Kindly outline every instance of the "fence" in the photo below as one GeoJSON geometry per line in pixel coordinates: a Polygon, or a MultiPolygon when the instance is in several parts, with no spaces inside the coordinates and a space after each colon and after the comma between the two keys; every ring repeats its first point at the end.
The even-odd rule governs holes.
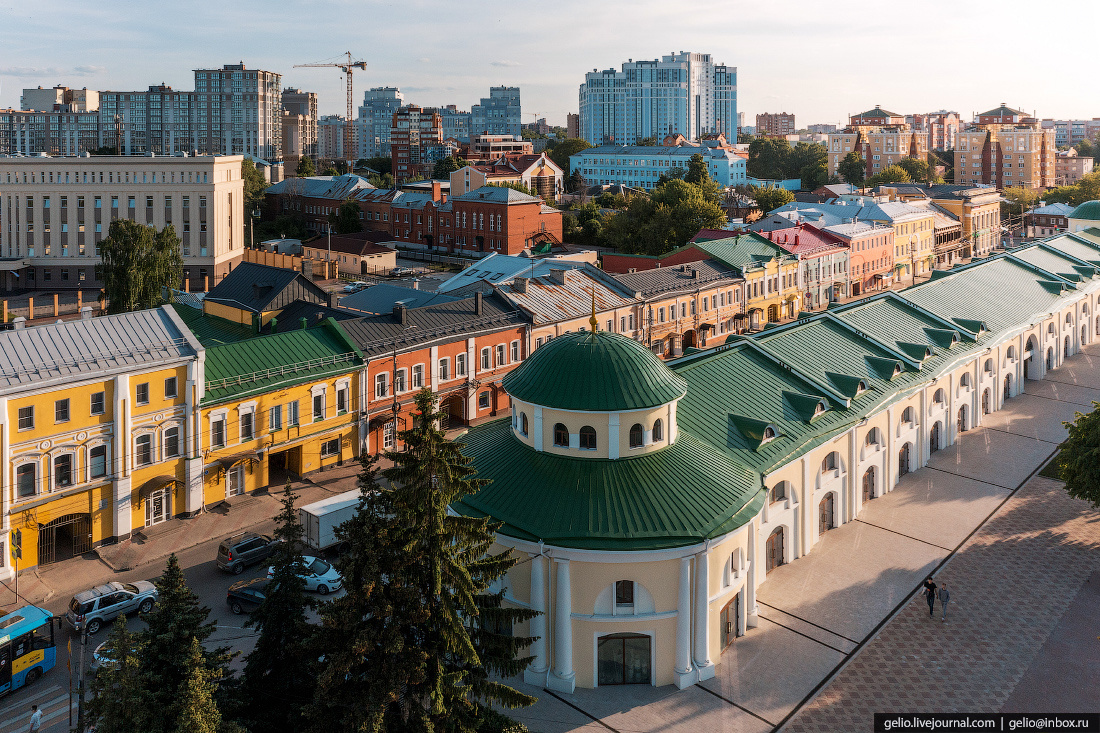
{"type": "Polygon", "coordinates": [[[46,293],[32,296],[18,296],[0,301],[0,322],[7,323],[18,316],[31,320],[49,318],[57,318],[68,315],[77,315],[84,306],[92,307],[94,315],[101,315],[99,291],[82,291],[78,290],[50,294],[46,293]]]}
{"type": "Polygon", "coordinates": [[[339,275],[338,261],[320,260],[247,248],[244,251],[244,261],[252,263],[298,271],[311,279],[320,280],[338,279],[339,275]]]}

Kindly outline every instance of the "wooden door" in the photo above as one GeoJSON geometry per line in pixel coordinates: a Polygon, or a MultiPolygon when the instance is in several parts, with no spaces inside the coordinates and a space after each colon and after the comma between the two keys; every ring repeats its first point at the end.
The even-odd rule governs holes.
{"type": "Polygon", "coordinates": [[[874,490],[875,468],[871,466],[865,473],[863,479],[863,501],[866,502],[874,498],[875,498],[874,490]]]}
{"type": "Polygon", "coordinates": [[[768,538],[766,542],[766,574],[778,567],[784,564],[784,529],[781,527],[775,530],[768,538]]]}
{"type": "Polygon", "coordinates": [[[899,453],[899,477],[907,474],[910,470],[910,448],[908,443],[904,445],[899,453]]]}
{"type": "Polygon", "coordinates": [[[722,638],[722,649],[727,648],[739,635],[740,606],[739,602],[740,598],[740,594],[735,594],[733,598],[722,610],[720,616],[720,622],[722,638]]]}
{"type": "Polygon", "coordinates": [[[823,534],[828,531],[834,528],[834,505],[833,494],[829,492],[821,501],[819,505],[819,534],[823,534]]]}

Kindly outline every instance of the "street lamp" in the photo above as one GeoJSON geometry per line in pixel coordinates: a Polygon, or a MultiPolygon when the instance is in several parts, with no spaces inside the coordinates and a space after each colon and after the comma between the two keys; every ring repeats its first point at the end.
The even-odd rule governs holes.
{"type": "Polygon", "coordinates": [[[255,249],[254,230],[254,222],[262,215],[258,206],[251,212],[250,221],[250,246],[255,249]]]}

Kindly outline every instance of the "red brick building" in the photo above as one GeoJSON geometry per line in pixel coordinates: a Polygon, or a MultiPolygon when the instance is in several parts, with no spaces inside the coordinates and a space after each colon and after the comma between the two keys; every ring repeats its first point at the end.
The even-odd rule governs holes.
{"type": "Polygon", "coordinates": [[[393,115],[390,134],[391,148],[392,172],[395,182],[402,183],[413,177],[430,178],[434,164],[443,155],[442,115],[435,109],[425,109],[415,105],[408,105],[400,108],[393,115]]]}

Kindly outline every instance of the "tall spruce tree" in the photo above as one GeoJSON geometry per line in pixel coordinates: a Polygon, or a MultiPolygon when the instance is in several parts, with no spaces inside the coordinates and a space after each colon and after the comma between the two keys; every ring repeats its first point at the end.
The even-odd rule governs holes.
{"type": "MultiPolygon", "coordinates": [[[[173,553],[168,560],[164,574],[154,582],[159,592],[158,602],[152,611],[143,617],[148,627],[137,635],[141,651],[141,668],[142,686],[149,710],[149,721],[144,730],[148,733],[172,733],[176,725],[174,704],[182,685],[192,671],[190,660],[193,639],[201,645],[209,638],[215,629],[215,624],[207,620],[211,609],[202,606],[193,591],[187,586],[177,558],[173,553]]],[[[203,650],[204,664],[218,680],[228,677],[228,664],[230,657],[228,648],[219,648],[211,651],[203,650]]]]}
{"type": "MultiPolygon", "coordinates": [[[[222,728],[222,717],[213,695],[218,687],[219,672],[209,667],[203,650],[197,638],[191,637],[180,686],[177,692],[172,718],[174,722],[170,730],[174,733],[218,733],[222,728]]],[[[293,730],[291,729],[272,729],[265,730],[293,730]]]]}
{"type": "Polygon", "coordinates": [[[142,681],[141,656],[142,651],[139,645],[138,635],[127,629],[125,615],[117,618],[111,629],[104,652],[107,659],[101,666],[92,680],[87,722],[99,733],[144,733],[148,728],[149,711],[142,681]]]}
{"type": "Polygon", "coordinates": [[[309,638],[315,629],[307,622],[307,610],[316,604],[306,596],[304,580],[294,568],[302,563],[301,543],[303,532],[295,502],[297,498],[288,479],[281,501],[282,508],[277,516],[274,537],[280,541],[271,557],[272,579],[266,587],[265,600],[253,613],[246,625],[258,629],[259,635],[254,648],[247,658],[241,689],[246,707],[247,727],[255,731],[301,730],[305,727],[304,710],[312,697],[314,684],[313,671],[309,662],[309,638]]]}
{"type": "Polygon", "coordinates": [[[395,465],[382,473],[389,485],[379,485],[373,460],[366,458],[360,481],[365,493],[356,516],[341,528],[341,537],[350,547],[339,565],[349,592],[323,609],[324,626],[319,639],[325,655],[319,669],[317,693],[310,714],[314,730],[361,730],[474,731],[490,727],[502,729],[508,721],[489,705],[513,708],[532,704],[535,700],[492,677],[518,674],[530,659],[517,656],[533,639],[509,636],[513,624],[533,617],[533,612],[502,607],[502,593],[488,591],[516,562],[510,551],[489,555],[497,526],[485,519],[449,515],[448,506],[483,486],[458,444],[447,441],[438,426],[442,417],[430,390],[422,390],[417,396],[413,426],[399,434],[404,450],[385,454],[395,465]]]}

